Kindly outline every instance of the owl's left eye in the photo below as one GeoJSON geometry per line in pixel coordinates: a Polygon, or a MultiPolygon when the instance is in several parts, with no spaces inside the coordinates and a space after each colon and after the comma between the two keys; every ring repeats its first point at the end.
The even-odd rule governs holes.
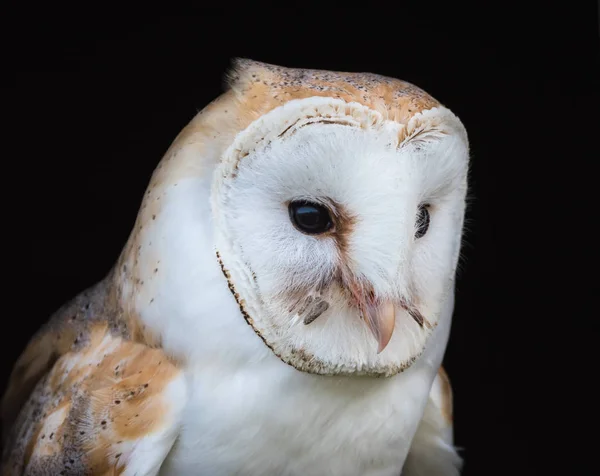
{"type": "Polygon", "coordinates": [[[333,227],[333,223],[328,209],[321,204],[313,203],[306,201],[292,201],[289,205],[289,210],[290,218],[295,227],[300,231],[307,234],[318,234],[325,233],[333,227]]]}
{"type": "Polygon", "coordinates": [[[419,208],[417,216],[415,238],[419,239],[427,233],[430,223],[430,214],[428,209],[430,205],[426,204],[421,204],[419,208]]]}

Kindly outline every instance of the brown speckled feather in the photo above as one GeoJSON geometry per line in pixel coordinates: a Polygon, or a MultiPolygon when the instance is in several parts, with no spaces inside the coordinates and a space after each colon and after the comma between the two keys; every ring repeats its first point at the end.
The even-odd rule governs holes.
{"type": "Polygon", "coordinates": [[[181,374],[176,363],[157,348],[153,348],[143,341],[134,320],[120,311],[109,278],[80,295],[57,312],[48,323],[31,341],[15,365],[2,404],[3,446],[2,475],[108,475],[124,473],[128,464],[135,464],[135,449],[143,439],[169,432],[174,422],[174,403],[166,393],[169,384],[176,383],[181,374]]]}

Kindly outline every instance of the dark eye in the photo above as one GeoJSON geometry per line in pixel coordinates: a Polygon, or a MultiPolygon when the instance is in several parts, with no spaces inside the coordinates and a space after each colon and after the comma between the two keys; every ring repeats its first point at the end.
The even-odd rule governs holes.
{"type": "Polygon", "coordinates": [[[430,215],[428,209],[429,205],[425,204],[419,206],[416,223],[416,227],[415,238],[420,238],[424,236],[427,232],[429,227],[430,221],[430,215]]]}
{"type": "Polygon", "coordinates": [[[307,234],[320,234],[332,229],[333,223],[330,214],[327,208],[319,204],[313,203],[306,201],[292,201],[289,206],[289,210],[290,218],[295,227],[300,231],[307,234]]]}

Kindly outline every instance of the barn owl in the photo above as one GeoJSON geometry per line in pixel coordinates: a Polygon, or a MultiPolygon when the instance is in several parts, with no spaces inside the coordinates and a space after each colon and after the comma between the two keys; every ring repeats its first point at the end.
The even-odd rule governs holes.
{"type": "Polygon", "coordinates": [[[132,232],[118,260],[106,278],[64,305],[32,339],[14,367],[3,401],[2,414],[4,430],[3,475],[308,475],[379,476],[459,475],[462,460],[453,444],[451,386],[441,364],[448,339],[454,303],[454,279],[459,255],[467,189],[468,139],[461,121],[448,109],[413,84],[378,75],[288,68],[238,58],[229,72],[227,90],[198,114],[175,139],[152,175],[132,232]]]}

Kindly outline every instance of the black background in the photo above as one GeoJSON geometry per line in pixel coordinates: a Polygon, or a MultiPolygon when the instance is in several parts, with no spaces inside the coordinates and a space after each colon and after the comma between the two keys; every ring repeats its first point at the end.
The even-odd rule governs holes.
{"type": "Polygon", "coordinates": [[[419,85],[460,116],[470,134],[472,155],[471,196],[453,328],[445,362],[455,393],[455,436],[466,460],[465,476],[547,474],[542,467],[576,475],[593,474],[594,452],[584,448],[581,426],[597,434],[597,399],[593,390],[595,350],[591,344],[598,310],[588,305],[583,291],[595,282],[591,249],[597,244],[597,203],[593,198],[594,187],[585,183],[597,161],[599,61],[598,13],[591,1],[586,11],[583,2],[531,10],[489,3],[479,10],[391,4],[368,2],[354,7],[348,3],[329,8],[322,4],[210,7],[190,15],[143,18],[114,11],[41,10],[27,3],[4,17],[2,52],[4,91],[3,176],[6,236],[15,242],[5,249],[5,315],[0,380],[3,387],[11,367],[31,334],[66,300],[103,277],[117,257],[128,236],[152,170],[182,127],[223,89],[222,77],[232,57],[240,56],[287,66],[371,72],[398,77],[419,85]]]}

